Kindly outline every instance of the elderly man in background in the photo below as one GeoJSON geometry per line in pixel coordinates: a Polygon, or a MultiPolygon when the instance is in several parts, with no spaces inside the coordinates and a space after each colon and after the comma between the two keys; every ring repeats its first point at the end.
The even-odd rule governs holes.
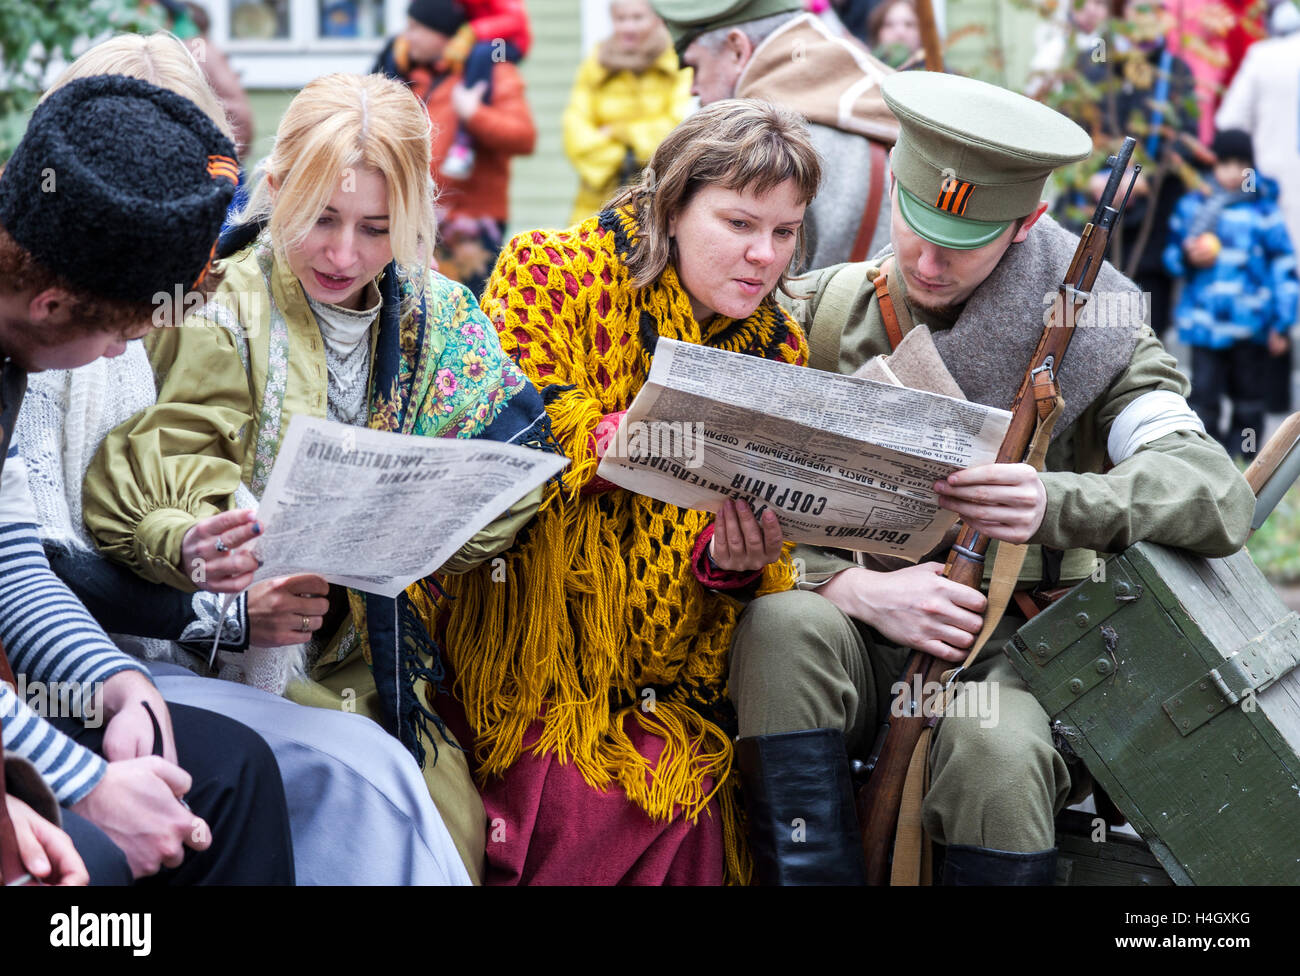
{"type": "Polygon", "coordinates": [[[868,258],[888,243],[891,208],[887,187],[887,151],[897,137],[897,123],[879,93],[879,82],[893,71],[852,39],[838,36],[818,17],[804,12],[800,0],[652,0],[652,5],[668,27],[682,63],[694,69],[694,91],[703,105],[731,97],[764,99],[798,112],[808,122],[813,142],[824,162],[824,181],[820,192],[807,211],[803,225],[807,241],[806,267],[815,268],[868,258]]]}

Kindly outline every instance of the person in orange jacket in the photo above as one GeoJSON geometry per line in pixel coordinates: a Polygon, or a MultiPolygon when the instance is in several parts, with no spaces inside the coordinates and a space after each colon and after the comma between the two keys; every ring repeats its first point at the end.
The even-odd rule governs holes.
{"type": "Polygon", "coordinates": [[[440,229],[437,253],[440,271],[468,286],[476,296],[481,292],[501,246],[507,216],[510,157],[532,153],[537,135],[520,72],[510,60],[490,60],[492,98],[486,97],[484,83],[470,84],[468,66],[456,60],[452,46],[464,27],[471,27],[464,8],[451,0],[414,0],[408,9],[408,28],[389,43],[373,70],[404,81],[424,103],[434,127],[431,171],[440,186],[439,211],[440,229]],[[462,127],[474,144],[476,157],[471,175],[456,176],[457,168],[446,166],[462,127]]]}
{"type": "MultiPolygon", "coordinates": [[[[455,0],[453,5],[462,15],[440,58],[452,67],[463,67],[465,87],[479,90],[485,104],[491,104],[494,90],[493,65],[505,61],[518,65],[531,46],[530,24],[522,0],[455,0]]],[[[476,156],[472,135],[464,125],[458,125],[453,143],[442,162],[442,172],[448,177],[464,180],[473,172],[476,156]]],[[[410,21],[447,33],[447,4],[442,0],[413,0],[407,12],[410,21]]]]}

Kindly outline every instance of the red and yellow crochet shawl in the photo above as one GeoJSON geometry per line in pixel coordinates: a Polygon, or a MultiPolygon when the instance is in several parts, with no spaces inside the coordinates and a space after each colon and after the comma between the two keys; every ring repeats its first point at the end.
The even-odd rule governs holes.
{"type": "MultiPolygon", "coordinates": [[[[716,317],[702,326],[694,320],[688,297],[671,265],[656,283],[637,290],[623,262],[637,228],[627,213],[607,211],[564,232],[525,232],[506,244],[481,305],[500,333],[502,345],[543,393],[555,437],[572,462],[559,486],[551,487],[536,519],[501,563],[447,581],[445,646],[456,675],[455,691],[477,736],[475,744],[482,775],[502,774],[519,757],[525,730],[544,714],[544,730],[536,750],[576,764],[591,787],[618,786],[653,818],[667,820],[679,812],[694,819],[717,794],[723,813],[729,878],[746,876],[735,789],[729,779],[733,743],[712,716],[725,712],[729,646],[741,603],[700,585],[691,568],[692,547],[712,515],[678,508],[620,489],[582,495],[597,466],[589,435],[604,414],[626,409],[647,378],[656,341],[661,336],[802,365],[808,360],[807,343],[797,325],[772,301],[742,321],[716,317]],[[629,715],[667,744],[655,768],[635,750],[622,725],[629,715]]],[[[791,589],[794,578],[788,547],[781,560],[763,570],[759,594],[791,589]]]]}

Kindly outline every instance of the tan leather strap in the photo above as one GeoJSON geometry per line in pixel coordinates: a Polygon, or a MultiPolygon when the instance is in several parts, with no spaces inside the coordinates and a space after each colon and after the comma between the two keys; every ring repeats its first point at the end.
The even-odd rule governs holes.
{"type": "Polygon", "coordinates": [[[930,783],[929,754],[934,725],[927,725],[922,731],[909,763],[901,798],[891,870],[890,886],[914,886],[931,884],[932,846],[921,822],[922,804],[930,783]]]}
{"type": "Polygon", "coordinates": [[[904,307],[901,315],[887,282],[893,258],[886,258],[879,267],[861,263],[844,265],[829,277],[809,325],[810,367],[831,372],[840,372],[840,356],[844,332],[848,325],[855,300],[866,283],[873,282],[891,350],[896,349],[902,338],[914,325],[904,307]]]}
{"type": "Polygon", "coordinates": [[[874,284],[880,311],[890,345],[891,352],[897,349],[903,338],[903,333],[899,320],[888,286],[888,275],[883,271],[876,278],[874,284]]]}
{"type": "MultiPolygon", "coordinates": [[[[933,726],[926,726],[910,761],[899,813],[891,875],[891,885],[910,886],[930,883],[928,866],[930,845],[921,822],[921,808],[929,780],[929,749],[933,726]]],[[[962,666],[944,673],[943,678],[944,690],[942,700],[929,706],[942,716],[955,694],[956,676],[971,667],[1001,620],[1015,590],[1028,546],[999,542],[995,558],[983,626],[962,666]]],[[[1058,394],[1044,417],[1040,404],[1040,416],[1025,462],[1042,471],[1053,428],[1064,408],[1064,401],[1058,394]]]]}
{"type": "Polygon", "coordinates": [[[848,260],[855,263],[865,261],[869,256],[869,250],[879,216],[884,190],[885,175],[888,165],[887,155],[883,146],[874,140],[868,140],[870,151],[870,171],[867,197],[859,227],[848,260]]]}
{"type": "MultiPolygon", "coordinates": [[[[994,568],[989,588],[984,624],[960,670],[970,669],[986,643],[1000,622],[1017,584],[1020,570],[1028,548],[1027,544],[1011,544],[1000,541],[994,561],[994,568]]],[[[1040,472],[1042,469],[1054,426],[1064,408],[1064,400],[1058,395],[1050,412],[1040,419],[1031,442],[1026,462],[1040,472]]],[[[954,672],[945,672],[945,684],[954,672]]],[[[944,704],[951,700],[951,685],[944,704]]]]}

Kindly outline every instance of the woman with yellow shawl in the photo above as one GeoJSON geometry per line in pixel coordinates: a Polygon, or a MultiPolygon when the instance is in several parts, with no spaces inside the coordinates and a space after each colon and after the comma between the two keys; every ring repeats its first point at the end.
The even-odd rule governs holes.
{"type": "Polygon", "coordinates": [[[802,217],[820,182],[819,162],[801,122],[785,111],[760,102],[729,100],[708,106],[668,134],[640,180],[606,210],[567,230],[523,232],[506,245],[481,302],[505,349],[542,391],[555,435],[572,464],[545,498],[535,522],[498,563],[446,581],[448,600],[426,609],[431,627],[444,643],[464,717],[461,742],[472,741],[488,818],[488,883],[721,883],[747,880],[749,871],[734,784],[727,682],[728,646],[745,598],[792,588],[795,575],[774,516],[756,520],[745,505],[728,504],[718,516],[678,508],[607,484],[594,477],[602,446],[647,378],[657,342],[663,336],[798,365],[807,361],[806,338],[774,300],[800,250],[802,217]]]}

